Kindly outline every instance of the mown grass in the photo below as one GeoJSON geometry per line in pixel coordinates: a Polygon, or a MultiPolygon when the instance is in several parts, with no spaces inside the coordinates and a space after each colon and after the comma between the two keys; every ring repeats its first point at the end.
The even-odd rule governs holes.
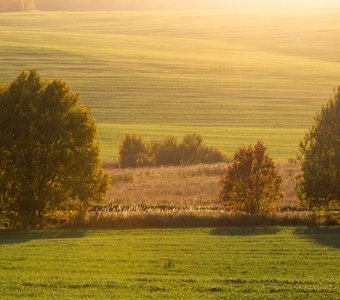
{"type": "Polygon", "coordinates": [[[109,299],[125,298],[132,299],[142,298],[157,299],[165,298],[180,299],[329,299],[338,299],[340,284],[340,250],[340,234],[339,227],[284,228],[280,227],[245,227],[241,228],[156,230],[96,231],[61,231],[0,232],[0,298],[5,299],[109,299]]]}
{"type": "Polygon", "coordinates": [[[100,127],[99,135],[104,159],[115,159],[117,155],[117,146],[123,133],[133,130],[137,131],[151,139],[170,134],[181,136],[189,132],[198,132],[212,145],[220,147],[230,153],[242,145],[253,143],[259,138],[265,141],[275,158],[283,159],[295,156],[298,143],[316,111],[330,96],[333,88],[340,82],[339,59],[340,10],[290,11],[221,11],[90,12],[14,13],[0,15],[0,81],[8,82],[22,69],[37,67],[44,73],[45,78],[58,76],[68,81],[75,89],[80,91],[82,100],[91,107],[100,127]]]}

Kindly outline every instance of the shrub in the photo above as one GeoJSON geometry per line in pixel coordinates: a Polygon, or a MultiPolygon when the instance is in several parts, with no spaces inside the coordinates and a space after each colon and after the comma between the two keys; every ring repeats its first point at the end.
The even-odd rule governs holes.
{"type": "Polygon", "coordinates": [[[143,166],[148,165],[150,161],[148,151],[147,144],[143,140],[141,136],[134,133],[130,133],[125,135],[121,143],[119,150],[119,162],[121,167],[126,168],[134,168],[143,166]]]}
{"type": "Polygon", "coordinates": [[[200,153],[203,145],[203,139],[199,134],[193,133],[195,134],[189,134],[185,135],[180,146],[181,158],[181,163],[185,165],[199,164],[201,161],[200,153]]]}
{"type": "Polygon", "coordinates": [[[166,138],[162,141],[157,141],[152,143],[151,148],[150,146],[151,155],[153,158],[155,165],[160,166],[174,166],[179,165],[181,161],[181,157],[179,145],[177,139],[171,136],[166,138]]]}
{"type": "Polygon", "coordinates": [[[47,82],[41,80],[39,74],[35,71],[21,73],[10,85],[0,88],[0,198],[2,219],[9,219],[13,227],[30,228],[40,225],[48,214],[58,210],[74,210],[81,216],[91,204],[102,202],[108,188],[108,176],[104,174],[99,157],[99,149],[96,139],[96,124],[88,109],[79,103],[79,95],[71,92],[70,88],[65,82],[58,80],[47,82]]]}
{"type": "Polygon", "coordinates": [[[203,145],[203,138],[199,134],[193,133],[195,134],[189,134],[184,137],[182,142],[180,145],[180,153],[181,157],[180,160],[183,165],[206,164],[212,164],[220,162],[224,162],[227,160],[225,156],[219,149],[203,145]]]}
{"type": "Polygon", "coordinates": [[[123,168],[131,167],[132,168],[147,166],[167,166],[190,165],[205,163],[210,164],[221,162],[225,162],[227,160],[224,154],[219,150],[215,148],[206,146],[203,144],[203,140],[201,136],[195,133],[184,136],[183,141],[179,144],[176,138],[171,136],[167,137],[163,140],[153,142],[147,145],[140,136],[133,133],[125,135],[122,141],[119,152],[120,162],[120,166],[123,168]]]}
{"type": "Polygon", "coordinates": [[[208,164],[213,164],[227,161],[227,159],[226,157],[219,149],[211,147],[205,146],[204,146],[200,149],[199,154],[199,159],[201,163],[208,164]]]}
{"type": "Polygon", "coordinates": [[[317,208],[331,209],[333,207],[339,209],[340,205],[340,87],[338,87],[333,98],[330,99],[326,105],[322,107],[321,111],[316,117],[313,125],[306,135],[303,142],[300,145],[300,152],[299,159],[301,163],[302,170],[302,174],[298,177],[297,190],[302,205],[310,209],[317,208]]]}
{"type": "Polygon", "coordinates": [[[252,215],[271,212],[277,208],[278,201],[283,197],[280,191],[281,179],[272,159],[266,153],[266,148],[260,140],[255,146],[250,146],[247,148],[240,148],[235,155],[231,165],[227,170],[226,176],[222,179],[223,188],[221,194],[221,199],[223,207],[234,212],[245,212],[252,215]]]}

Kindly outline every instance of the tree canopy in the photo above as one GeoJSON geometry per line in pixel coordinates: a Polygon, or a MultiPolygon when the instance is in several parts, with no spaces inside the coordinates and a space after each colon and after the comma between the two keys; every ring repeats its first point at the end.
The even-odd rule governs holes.
{"type": "Polygon", "coordinates": [[[316,208],[324,208],[328,209],[335,205],[338,209],[340,205],[340,87],[338,87],[335,92],[333,97],[323,106],[315,118],[313,125],[307,133],[304,139],[300,145],[300,152],[299,159],[301,163],[302,171],[301,175],[298,180],[297,191],[303,205],[311,209],[316,208]]]}
{"type": "Polygon", "coordinates": [[[271,212],[275,210],[279,201],[282,197],[280,187],[282,180],[280,177],[273,161],[266,152],[266,148],[260,140],[255,146],[250,145],[248,148],[240,148],[236,153],[231,164],[228,168],[226,174],[222,180],[223,189],[220,195],[223,207],[234,212],[244,212],[253,215],[271,212]]]}
{"type": "Polygon", "coordinates": [[[126,168],[130,167],[134,168],[143,166],[148,165],[148,152],[147,145],[141,136],[135,133],[131,133],[125,135],[122,140],[119,149],[119,162],[121,167],[126,168]]]}
{"type": "Polygon", "coordinates": [[[16,227],[35,227],[42,223],[45,217],[52,212],[58,210],[73,210],[80,213],[86,210],[91,204],[100,202],[104,197],[108,187],[108,177],[103,171],[99,156],[99,147],[96,141],[96,124],[90,113],[89,109],[79,103],[79,95],[72,92],[69,86],[62,80],[43,81],[35,70],[28,72],[22,72],[9,86],[3,86],[0,90],[0,200],[1,207],[0,215],[8,220],[16,227]]]}

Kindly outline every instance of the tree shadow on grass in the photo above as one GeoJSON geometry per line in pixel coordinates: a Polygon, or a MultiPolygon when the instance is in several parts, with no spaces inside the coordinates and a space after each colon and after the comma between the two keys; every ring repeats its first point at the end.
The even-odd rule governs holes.
{"type": "Polygon", "coordinates": [[[335,226],[337,227],[317,227],[299,228],[295,229],[294,233],[303,238],[305,238],[315,242],[319,244],[339,249],[340,247],[340,226],[335,226]]]}
{"type": "Polygon", "coordinates": [[[280,230],[279,228],[272,226],[268,226],[270,227],[241,227],[221,228],[215,228],[215,229],[211,231],[211,235],[226,236],[251,236],[264,235],[275,234],[279,232],[280,230]]]}
{"type": "Polygon", "coordinates": [[[2,245],[17,244],[26,243],[33,240],[40,240],[57,239],[80,238],[86,236],[86,231],[84,230],[43,230],[41,231],[0,231],[0,246],[2,245]]]}

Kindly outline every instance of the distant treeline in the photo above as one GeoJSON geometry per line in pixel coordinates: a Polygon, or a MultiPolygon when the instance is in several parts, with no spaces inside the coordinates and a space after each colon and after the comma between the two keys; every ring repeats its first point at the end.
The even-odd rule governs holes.
{"type": "Polygon", "coordinates": [[[31,11],[36,9],[35,2],[35,0],[0,0],[0,12],[7,12],[26,11],[31,11]]]}
{"type": "Polygon", "coordinates": [[[151,166],[175,166],[184,165],[207,164],[212,164],[227,161],[227,157],[218,149],[204,145],[202,137],[197,133],[184,135],[182,142],[178,142],[176,138],[172,136],[167,137],[163,140],[159,140],[146,143],[140,135],[133,133],[124,135],[119,150],[119,163],[122,168],[131,168],[151,166]]]}
{"type": "Polygon", "coordinates": [[[78,11],[83,10],[87,11],[100,10],[166,10],[189,9],[217,9],[226,8],[230,9],[249,8],[271,8],[308,7],[312,8],[321,7],[339,7],[338,0],[328,0],[309,2],[298,2],[295,0],[279,0],[275,1],[265,0],[258,0],[256,1],[250,0],[179,0],[0,0],[0,12],[17,11],[28,11],[32,10],[53,11],[63,10],[66,11],[78,11]]]}
{"type": "Polygon", "coordinates": [[[203,8],[207,8],[213,6],[220,1],[195,0],[195,3],[181,0],[170,0],[166,1],[162,0],[56,0],[0,0],[0,11],[4,12],[17,11],[29,11],[33,10],[52,11],[64,10],[69,11],[86,10],[84,11],[99,10],[146,10],[169,9],[188,9],[196,7],[203,8]]]}

